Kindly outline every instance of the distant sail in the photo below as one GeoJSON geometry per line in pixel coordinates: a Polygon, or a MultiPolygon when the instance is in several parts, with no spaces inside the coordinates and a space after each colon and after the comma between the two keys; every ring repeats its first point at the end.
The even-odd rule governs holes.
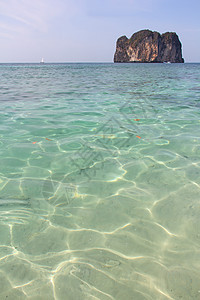
{"type": "Polygon", "coordinates": [[[42,64],[44,64],[44,59],[42,58],[40,62],[42,64]]]}

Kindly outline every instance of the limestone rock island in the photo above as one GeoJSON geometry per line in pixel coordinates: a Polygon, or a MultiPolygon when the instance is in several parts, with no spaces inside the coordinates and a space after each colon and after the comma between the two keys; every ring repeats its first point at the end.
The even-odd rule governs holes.
{"type": "Polygon", "coordinates": [[[114,62],[119,63],[136,62],[147,63],[161,63],[165,62],[178,63],[183,63],[184,61],[182,54],[182,46],[178,36],[175,32],[167,32],[161,35],[159,32],[148,30],[142,30],[133,34],[130,39],[125,36],[120,37],[117,41],[116,46],[116,51],[114,57],[114,62]]]}

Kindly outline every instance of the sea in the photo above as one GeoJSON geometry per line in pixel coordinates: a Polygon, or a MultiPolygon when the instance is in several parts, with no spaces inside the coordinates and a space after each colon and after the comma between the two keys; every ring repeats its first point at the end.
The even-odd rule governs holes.
{"type": "Polygon", "coordinates": [[[0,300],[7,300],[156,300],[179,299],[183,300],[200,299],[200,64],[191,63],[177,64],[143,64],[81,63],[46,64],[0,64],[0,300]]]}

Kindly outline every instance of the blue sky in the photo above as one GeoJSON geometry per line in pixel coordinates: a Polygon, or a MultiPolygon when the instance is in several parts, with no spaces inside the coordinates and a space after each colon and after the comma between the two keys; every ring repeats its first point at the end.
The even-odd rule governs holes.
{"type": "Polygon", "coordinates": [[[46,62],[112,62],[114,54],[116,41],[119,36],[124,35],[130,37],[133,33],[142,29],[148,29],[158,31],[161,33],[168,31],[174,31],[178,34],[183,46],[183,55],[186,62],[200,62],[200,0],[193,0],[187,1],[173,0],[0,0],[0,62],[39,62],[43,56],[46,62]]]}

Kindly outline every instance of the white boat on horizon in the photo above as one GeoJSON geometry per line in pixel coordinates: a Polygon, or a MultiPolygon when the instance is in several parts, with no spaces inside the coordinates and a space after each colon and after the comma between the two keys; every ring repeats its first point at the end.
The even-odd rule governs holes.
{"type": "Polygon", "coordinates": [[[40,62],[40,64],[44,64],[44,59],[42,58],[40,62]]]}

